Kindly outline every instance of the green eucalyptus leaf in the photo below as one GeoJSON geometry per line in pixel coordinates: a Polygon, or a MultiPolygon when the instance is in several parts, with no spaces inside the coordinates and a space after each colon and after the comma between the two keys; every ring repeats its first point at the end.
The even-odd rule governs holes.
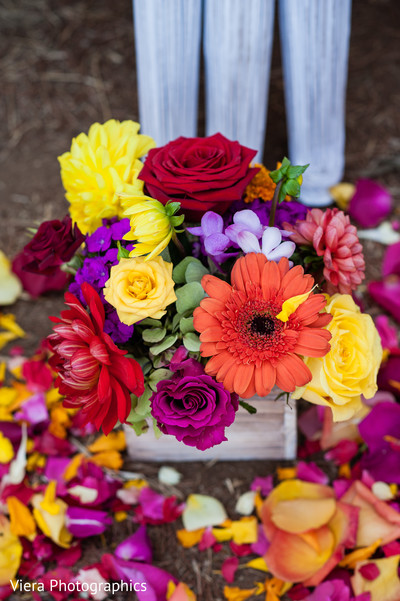
{"type": "Polygon", "coordinates": [[[176,305],[177,312],[182,315],[188,311],[191,311],[195,308],[199,306],[201,300],[205,297],[205,293],[200,283],[198,282],[190,282],[179,288],[175,290],[177,298],[176,305]]]}
{"type": "Polygon", "coordinates": [[[191,262],[198,261],[195,257],[187,256],[179,263],[175,266],[173,270],[172,277],[175,283],[180,284],[185,284],[185,276],[186,270],[188,266],[191,262]]]}
{"type": "Polygon", "coordinates": [[[193,317],[186,317],[188,318],[183,317],[182,319],[181,317],[179,324],[180,330],[183,335],[187,334],[189,332],[194,332],[193,319],[193,317]]]}
{"type": "Polygon", "coordinates": [[[142,332],[142,337],[145,342],[150,343],[156,343],[161,342],[164,338],[166,334],[166,329],[164,328],[149,328],[151,329],[147,329],[142,332]]]}
{"type": "Polygon", "coordinates": [[[154,355],[158,355],[164,351],[168,349],[174,344],[178,337],[175,333],[166,337],[163,341],[158,344],[151,347],[150,348],[150,352],[154,355]]]}
{"type": "Polygon", "coordinates": [[[191,262],[188,266],[185,273],[185,278],[187,283],[195,281],[200,282],[203,276],[209,273],[208,271],[200,261],[196,260],[196,262],[191,262]]]}
{"type": "Polygon", "coordinates": [[[162,323],[161,320],[157,320],[152,318],[145,318],[136,325],[139,326],[143,326],[158,327],[162,327],[162,323]]]}
{"type": "Polygon", "coordinates": [[[191,352],[199,352],[200,350],[200,340],[198,335],[193,332],[189,332],[183,336],[183,343],[186,349],[191,352]]]}
{"type": "Polygon", "coordinates": [[[150,381],[158,383],[159,382],[163,380],[169,379],[172,375],[172,373],[170,369],[160,368],[161,369],[154,370],[151,374],[149,378],[150,381]]]}
{"type": "Polygon", "coordinates": [[[173,318],[172,321],[172,332],[174,332],[178,329],[182,316],[178,313],[176,313],[173,318]]]}

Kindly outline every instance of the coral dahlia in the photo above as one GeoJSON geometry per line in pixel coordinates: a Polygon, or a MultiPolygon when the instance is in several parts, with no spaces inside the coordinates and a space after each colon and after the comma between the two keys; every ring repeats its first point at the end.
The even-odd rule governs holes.
{"type": "Polygon", "coordinates": [[[327,302],[322,294],[312,294],[313,278],[305,274],[301,266],[289,268],[288,258],[283,258],[277,263],[270,261],[262,254],[250,253],[238,260],[233,267],[230,285],[214,276],[207,275],[202,278],[202,285],[209,298],[204,298],[194,313],[194,326],[200,333],[202,357],[211,357],[206,365],[205,371],[224,384],[228,391],[237,393],[244,399],[254,395],[267,396],[275,384],[286,392],[292,392],[301,382],[308,383],[313,376],[300,356],[322,357],[329,351],[331,334],[325,328],[332,316],[320,312],[327,302]]]}
{"type": "Polygon", "coordinates": [[[97,292],[88,283],[83,283],[81,289],[88,308],[88,312],[73,294],[66,292],[64,301],[71,309],[61,312],[61,318],[49,317],[56,324],[53,328],[54,333],[50,335],[48,339],[54,353],[48,362],[58,375],[56,382],[61,394],[65,395],[64,406],[71,408],[81,408],[86,418],[85,423],[92,422],[107,435],[118,421],[125,423],[131,409],[131,400],[130,393],[140,396],[144,390],[144,380],[142,371],[139,365],[134,359],[122,356],[127,352],[116,347],[109,335],[104,332],[105,313],[103,305],[97,292]]]}
{"type": "Polygon", "coordinates": [[[358,237],[356,227],[351,224],[349,216],[335,208],[323,211],[319,209],[313,209],[308,212],[305,220],[298,220],[295,225],[284,223],[285,230],[292,232],[291,239],[297,244],[303,244],[313,246],[318,256],[323,257],[324,265],[323,274],[326,280],[332,284],[341,294],[350,294],[361,282],[364,278],[365,263],[361,244],[358,237]]]}

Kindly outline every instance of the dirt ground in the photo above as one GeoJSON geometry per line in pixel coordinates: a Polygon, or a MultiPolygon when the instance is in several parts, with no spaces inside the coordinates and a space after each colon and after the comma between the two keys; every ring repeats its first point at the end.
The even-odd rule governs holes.
{"type": "MultiPolygon", "coordinates": [[[[127,0],[0,0],[0,248],[12,258],[27,242],[26,229],[46,219],[62,217],[68,211],[60,179],[57,156],[69,149],[72,137],[87,129],[95,121],[103,122],[110,118],[139,120],[136,92],[134,46],[131,3],[127,0]]],[[[396,202],[395,214],[400,218],[400,121],[399,117],[400,91],[398,30],[400,22],[400,3],[396,0],[354,0],[347,103],[346,181],[354,181],[360,177],[373,177],[389,188],[396,202]]],[[[152,530],[157,563],[194,587],[200,601],[222,600],[223,579],[213,573],[224,557],[215,560],[209,555],[171,545],[172,525],[152,530]]],[[[246,490],[254,475],[267,475],[273,464],[253,462],[249,464],[221,464],[210,467],[195,463],[183,468],[185,477],[181,488],[183,496],[188,492],[203,492],[217,496],[231,510],[233,505],[232,486],[239,492],[246,490]]],[[[276,31],[269,101],[265,164],[271,166],[286,153],[286,135],[282,78],[278,39],[276,31]]],[[[48,315],[59,313],[63,304],[62,295],[54,294],[35,300],[24,298],[12,309],[29,336],[22,343],[27,352],[33,352],[39,341],[51,331],[48,315]]],[[[379,277],[383,246],[371,243],[365,246],[369,278],[379,277]]],[[[127,524],[113,530],[104,542],[106,546],[113,545],[127,535],[127,524]]],[[[99,552],[89,544],[85,554],[86,564],[99,552]]],[[[146,474],[155,473],[156,465],[143,467],[146,474]]],[[[242,584],[247,576],[239,575],[238,584],[242,584]]],[[[202,134],[203,116],[201,112],[199,126],[202,134]]],[[[258,578],[255,572],[246,585],[258,578]]]]}

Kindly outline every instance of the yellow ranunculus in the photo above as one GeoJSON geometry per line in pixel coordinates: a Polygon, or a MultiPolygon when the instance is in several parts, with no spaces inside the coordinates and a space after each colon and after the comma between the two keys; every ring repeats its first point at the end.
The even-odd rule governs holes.
{"type": "Polygon", "coordinates": [[[142,194],[143,184],[137,177],[143,165],[139,159],[155,146],[154,140],[148,136],[137,134],[141,125],[132,121],[120,122],[112,119],[103,124],[96,123],[91,126],[87,135],[82,133],[72,140],[71,150],[58,157],[61,167],[61,175],[67,199],[70,203],[70,215],[83,234],[91,233],[101,226],[103,218],[123,217],[123,208],[120,201],[119,193],[126,192],[138,195],[142,194]]]}
{"type": "Polygon", "coordinates": [[[8,519],[4,515],[0,515],[0,586],[10,585],[10,581],[14,578],[18,570],[20,563],[23,549],[18,537],[12,533],[8,519]]]}
{"type": "Polygon", "coordinates": [[[176,296],[174,290],[174,282],[172,278],[172,263],[165,262],[162,257],[158,256],[147,262],[143,257],[135,258],[124,258],[116,265],[111,268],[110,277],[105,286],[104,291],[105,299],[116,308],[118,316],[121,322],[127,325],[131,325],[147,317],[159,319],[166,313],[165,308],[170,304],[176,301],[176,296]]]}
{"type": "Polygon", "coordinates": [[[174,213],[180,209],[180,202],[168,203],[165,206],[159,201],[147,196],[137,196],[121,195],[121,201],[126,208],[124,214],[130,218],[130,223],[131,229],[124,237],[125,240],[130,240],[135,241],[135,247],[130,253],[130,257],[136,257],[147,255],[145,261],[150,260],[161,253],[167,246],[172,238],[176,239],[175,228],[183,222],[185,216],[174,216],[174,213]]]}
{"type": "Polygon", "coordinates": [[[332,334],[331,349],[323,358],[303,358],[312,374],[312,381],[304,387],[297,389],[293,395],[294,398],[303,398],[310,402],[331,407],[333,414],[334,421],[343,421],[353,417],[362,408],[361,395],[368,399],[373,397],[377,390],[376,378],[382,359],[382,348],[379,335],[371,317],[361,312],[350,295],[334,294],[327,302],[326,309],[332,316],[332,320],[326,327],[332,334]]]}

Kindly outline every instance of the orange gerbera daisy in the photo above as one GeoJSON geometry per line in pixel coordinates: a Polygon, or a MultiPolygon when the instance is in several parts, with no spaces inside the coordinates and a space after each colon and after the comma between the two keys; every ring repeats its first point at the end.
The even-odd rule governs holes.
{"type": "Polygon", "coordinates": [[[210,357],[205,369],[208,374],[216,377],[217,382],[222,382],[228,391],[238,393],[243,399],[255,395],[267,396],[275,384],[284,391],[291,392],[298,386],[303,386],[312,379],[312,374],[300,356],[321,357],[329,351],[331,334],[324,328],[332,317],[326,313],[319,313],[327,303],[323,294],[311,294],[314,281],[310,275],[305,275],[302,266],[296,266],[290,269],[288,260],[284,257],[277,263],[267,260],[263,254],[250,253],[237,260],[232,270],[231,285],[214,276],[207,275],[202,278],[202,286],[208,295],[194,312],[194,326],[201,334],[201,356],[210,357]]]}

